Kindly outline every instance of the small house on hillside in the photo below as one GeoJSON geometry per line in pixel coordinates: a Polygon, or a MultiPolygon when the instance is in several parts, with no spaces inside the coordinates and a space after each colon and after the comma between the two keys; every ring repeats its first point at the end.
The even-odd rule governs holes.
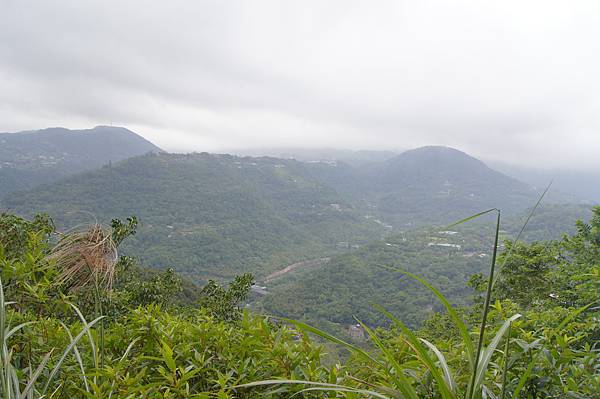
{"type": "Polygon", "coordinates": [[[350,325],[348,329],[348,333],[351,338],[359,340],[365,339],[365,332],[363,328],[360,324],[356,324],[354,325],[350,325]]]}

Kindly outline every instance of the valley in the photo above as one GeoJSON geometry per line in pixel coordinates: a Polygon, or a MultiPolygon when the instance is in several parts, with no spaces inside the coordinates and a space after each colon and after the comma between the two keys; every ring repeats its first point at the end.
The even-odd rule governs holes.
{"type": "MultiPolygon", "coordinates": [[[[243,273],[252,273],[257,280],[249,306],[266,313],[302,319],[338,332],[359,317],[371,325],[385,324],[385,318],[372,309],[373,302],[387,307],[410,325],[419,325],[428,315],[417,309],[437,310],[433,298],[389,268],[398,268],[421,275],[437,286],[457,305],[469,305],[471,292],[465,286],[471,275],[484,271],[489,262],[491,223],[478,220],[447,233],[443,226],[482,210],[499,206],[503,211],[503,238],[515,237],[541,191],[492,170],[479,160],[448,147],[424,147],[395,155],[366,153],[354,158],[345,153],[345,160],[325,159],[303,161],[263,156],[256,157],[201,153],[168,154],[151,145],[121,149],[121,154],[106,153],[98,146],[96,160],[109,160],[97,169],[64,160],[62,167],[70,166],[69,172],[42,185],[22,177],[23,187],[31,187],[27,192],[8,192],[0,197],[0,209],[30,217],[39,212],[50,214],[60,231],[96,221],[107,224],[114,218],[136,217],[141,221],[136,234],[123,245],[122,253],[133,256],[146,266],[162,269],[171,267],[199,286],[212,279],[224,283],[243,273]],[[126,152],[147,151],[151,152],[118,161],[126,152]]],[[[558,238],[564,231],[573,231],[572,220],[590,217],[590,206],[564,203],[557,194],[536,210],[523,237],[528,240],[558,238]]],[[[32,133],[48,139],[45,152],[71,154],[75,151],[47,132],[14,134],[14,142],[25,142],[32,133]]],[[[67,133],[81,141],[89,143],[97,132],[67,133]]],[[[58,166],[37,161],[35,168],[54,174],[58,166]]],[[[131,142],[136,142],[135,133],[117,132],[129,134],[131,142]]]]}
{"type": "Polygon", "coordinates": [[[0,1],[0,399],[600,399],[600,1],[547,2],[423,1],[39,1],[0,1]]]}

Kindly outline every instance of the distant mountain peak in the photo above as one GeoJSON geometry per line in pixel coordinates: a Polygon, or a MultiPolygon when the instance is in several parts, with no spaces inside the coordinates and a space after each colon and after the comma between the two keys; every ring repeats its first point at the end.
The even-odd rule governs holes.
{"type": "MultiPolygon", "coordinates": [[[[98,125],[92,128],[86,129],[70,129],[58,126],[45,128],[37,130],[31,130],[7,133],[0,133],[0,137],[9,141],[9,145],[18,141],[25,142],[29,139],[42,138],[47,139],[48,136],[63,137],[68,136],[69,139],[78,139],[84,141],[89,140],[90,136],[110,134],[113,135],[118,134],[124,137],[129,137],[133,141],[143,142],[151,151],[162,152],[164,151],[142,136],[125,127],[117,126],[98,125]]],[[[57,146],[61,143],[55,143],[57,146]]],[[[51,146],[51,143],[46,144],[51,146]]]]}
{"type": "Polygon", "coordinates": [[[5,194],[14,191],[26,190],[41,184],[53,182],[63,177],[84,171],[100,167],[110,162],[117,162],[131,157],[153,152],[158,153],[164,151],[146,139],[130,130],[123,127],[111,126],[97,126],[91,129],[72,130],[61,127],[53,127],[39,130],[0,134],[0,197],[5,194]]]}
{"type": "Polygon", "coordinates": [[[405,151],[392,159],[413,157],[420,157],[424,159],[430,159],[427,157],[439,157],[440,160],[458,160],[474,162],[485,165],[482,161],[470,155],[465,152],[452,147],[444,146],[425,146],[405,151]]]}
{"type": "Polygon", "coordinates": [[[466,153],[462,151],[452,147],[440,145],[429,145],[425,146],[419,147],[405,151],[405,153],[410,152],[426,152],[431,151],[444,152],[461,153],[466,155],[466,153]]]}

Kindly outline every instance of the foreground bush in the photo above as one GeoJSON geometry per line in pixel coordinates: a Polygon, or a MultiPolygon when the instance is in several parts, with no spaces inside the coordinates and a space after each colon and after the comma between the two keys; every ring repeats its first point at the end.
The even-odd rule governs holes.
{"type": "Polygon", "coordinates": [[[405,272],[438,298],[447,312],[434,316],[421,331],[414,332],[384,309],[379,309],[394,325],[387,331],[364,325],[371,343],[360,348],[300,322],[271,319],[241,311],[239,307],[251,282],[251,276],[241,276],[227,290],[212,282],[204,289],[187,288],[194,300],[181,300],[182,282],[172,271],[148,273],[131,259],[117,256],[118,243],[135,232],[135,218],[124,223],[114,220],[111,228],[94,225],[91,236],[80,230],[76,236],[54,236],[51,221],[41,216],[30,222],[10,215],[0,215],[1,330],[0,393],[2,398],[290,398],[493,398],[595,398],[600,390],[600,321],[597,301],[600,278],[600,208],[596,209],[590,224],[578,223],[578,233],[557,242],[525,244],[508,243],[511,252],[500,256],[503,272],[497,280],[475,277],[472,282],[483,294],[471,309],[455,310],[439,291],[417,276],[405,272]],[[325,368],[323,349],[309,340],[308,332],[349,349],[351,356],[345,364],[325,368]],[[97,242],[111,251],[101,251],[101,259],[93,259],[97,242]]]}

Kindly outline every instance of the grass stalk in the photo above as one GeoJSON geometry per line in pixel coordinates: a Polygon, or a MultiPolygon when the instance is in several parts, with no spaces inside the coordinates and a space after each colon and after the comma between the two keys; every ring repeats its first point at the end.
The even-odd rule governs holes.
{"type": "Polygon", "coordinates": [[[496,227],[493,252],[490,271],[483,310],[482,319],[480,328],[477,348],[475,354],[475,367],[472,375],[471,382],[469,385],[467,398],[472,399],[474,396],[475,383],[477,375],[477,371],[479,368],[479,363],[485,337],[485,333],[489,308],[493,286],[495,268],[498,249],[498,245],[501,213],[500,210],[496,209],[497,216],[496,223],[496,227]]]}
{"type": "MultiPolygon", "coordinates": [[[[84,323],[84,328],[73,338],[67,328],[70,341],[62,353],[61,357],[47,376],[44,387],[40,393],[35,387],[40,376],[45,375],[43,372],[47,365],[53,352],[53,349],[45,355],[37,367],[29,366],[29,378],[26,382],[19,379],[21,374],[12,363],[13,350],[9,350],[9,340],[13,335],[26,326],[33,324],[35,322],[24,322],[11,329],[6,319],[7,306],[14,302],[5,302],[3,285],[0,278],[0,390],[3,399],[12,399],[29,398],[34,396],[39,397],[48,397],[47,392],[52,382],[60,370],[69,353],[73,352],[82,371],[82,376],[85,380],[85,375],[82,359],[77,348],[77,344],[84,335],[89,333],[90,329],[103,318],[101,317],[96,319],[89,323],[84,323]],[[25,385],[24,390],[21,392],[21,385],[25,385]]],[[[76,309],[77,313],[80,314],[80,310],[76,309]]]]}
{"type": "Polygon", "coordinates": [[[543,199],[551,187],[554,182],[551,181],[538,199],[536,203],[531,210],[521,228],[515,239],[513,244],[504,258],[503,262],[500,265],[497,273],[492,283],[492,289],[495,284],[500,273],[511,256],[513,251],[517,245],[521,238],[526,228],[537,209],[541,203],[543,199]]]}
{"type": "Polygon", "coordinates": [[[509,359],[509,349],[511,329],[512,324],[513,323],[509,324],[505,345],[504,354],[504,362],[502,382],[501,399],[505,399],[506,389],[507,376],[509,359]]]}

